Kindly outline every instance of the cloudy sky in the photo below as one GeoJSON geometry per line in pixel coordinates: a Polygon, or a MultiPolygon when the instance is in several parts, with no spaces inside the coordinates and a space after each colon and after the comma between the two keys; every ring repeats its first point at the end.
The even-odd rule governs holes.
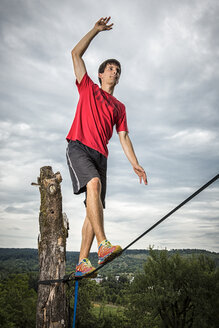
{"type": "MultiPolygon", "coordinates": [[[[109,149],[107,205],[105,212],[105,226],[109,240],[124,247],[192,193],[219,172],[219,89],[219,21],[219,4],[217,0],[136,0],[91,0],[69,1],[1,0],[0,27],[1,87],[0,137],[1,143],[0,174],[0,247],[37,248],[38,224],[40,196],[38,187],[31,186],[31,182],[36,182],[41,166],[51,165],[54,172],[61,171],[62,178],[63,211],[68,215],[70,227],[67,249],[78,251],[80,246],[80,232],[85,214],[82,196],[74,196],[65,157],[66,143],[65,139],[73,119],[78,99],[78,95],[72,68],[71,49],[93,26],[96,21],[103,16],[112,16],[113,30],[101,33],[93,41],[84,57],[89,75],[97,83],[97,71],[99,64],[107,58],[115,57],[122,62],[122,75],[114,95],[126,105],[130,135],[139,161],[147,173],[149,182],[148,187],[140,184],[122,150],[116,132],[110,142],[109,149]]],[[[132,248],[146,248],[150,245],[160,248],[195,248],[219,251],[218,235],[219,221],[219,180],[150,233],[135,244],[132,248]]],[[[96,242],[91,250],[96,251],[96,242]]]]}

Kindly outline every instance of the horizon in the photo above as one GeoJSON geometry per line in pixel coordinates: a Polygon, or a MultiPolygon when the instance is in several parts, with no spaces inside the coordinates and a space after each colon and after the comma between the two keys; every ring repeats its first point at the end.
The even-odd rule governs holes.
{"type": "MultiPolygon", "coordinates": [[[[161,250],[173,251],[181,250],[194,251],[203,251],[213,253],[219,254],[219,252],[209,250],[205,249],[192,248],[188,248],[170,249],[162,248],[164,249],[155,248],[151,248],[154,250],[163,251],[161,250]]],[[[34,250],[38,251],[38,249],[36,248],[25,248],[27,247],[22,248],[4,247],[0,247],[0,251],[2,249],[7,249],[22,250],[26,250],[24,249],[30,250],[34,250]]],[[[127,251],[150,251],[150,249],[127,249],[123,254],[127,251]]],[[[66,253],[71,252],[78,253],[79,255],[80,251],[76,251],[72,250],[73,251],[66,250],[66,253]]],[[[98,252],[91,251],[90,254],[96,253],[98,252]]]]}

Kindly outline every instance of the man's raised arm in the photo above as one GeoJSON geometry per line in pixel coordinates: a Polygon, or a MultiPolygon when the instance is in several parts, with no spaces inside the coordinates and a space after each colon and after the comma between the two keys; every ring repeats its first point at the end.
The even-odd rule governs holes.
{"type": "Polygon", "coordinates": [[[112,29],[113,23],[108,25],[107,24],[109,21],[111,17],[107,17],[99,19],[94,26],[78,43],[73,49],[71,52],[73,61],[75,75],[78,82],[80,83],[83,77],[86,72],[86,69],[85,64],[82,58],[83,55],[87,49],[90,43],[93,39],[99,32],[112,29]]]}

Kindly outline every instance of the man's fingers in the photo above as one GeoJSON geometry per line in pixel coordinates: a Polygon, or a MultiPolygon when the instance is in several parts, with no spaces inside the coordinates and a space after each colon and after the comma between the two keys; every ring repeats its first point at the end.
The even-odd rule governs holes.
{"type": "Polygon", "coordinates": [[[106,30],[111,30],[113,25],[115,24],[111,24],[105,27],[106,30]]]}
{"type": "Polygon", "coordinates": [[[107,19],[107,16],[104,20],[104,22],[106,29],[112,29],[113,23],[112,23],[109,25],[107,25],[107,24],[111,18],[110,15],[107,19]]]}
{"type": "Polygon", "coordinates": [[[134,170],[137,175],[138,175],[140,183],[142,183],[142,180],[146,186],[148,184],[147,177],[147,176],[144,169],[139,165],[137,165],[133,167],[134,170]]]}
{"type": "Polygon", "coordinates": [[[143,180],[145,184],[146,186],[147,184],[147,176],[144,170],[143,176],[143,180]]]}
{"type": "Polygon", "coordinates": [[[104,19],[102,16],[97,22],[97,23],[101,23],[104,19]]]}
{"type": "Polygon", "coordinates": [[[111,18],[110,16],[108,17],[102,17],[97,21],[100,23],[107,24],[111,18]]]}
{"type": "Polygon", "coordinates": [[[144,171],[144,173],[140,178],[140,182],[141,184],[143,179],[144,184],[147,185],[147,177],[145,173],[144,171]]]}
{"type": "Polygon", "coordinates": [[[145,174],[143,179],[146,186],[148,184],[147,179],[147,178],[146,174],[145,174]]]}
{"type": "Polygon", "coordinates": [[[108,25],[106,24],[110,21],[111,17],[110,16],[108,17],[102,17],[97,21],[96,26],[98,26],[99,29],[103,31],[104,30],[111,30],[114,24],[112,23],[108,25]]]}
{"type": "Polygon", "coordinates": [[[146,173],[145,172],[143,168],[141,167],[135,167],[134,169],[135,173],[139,176],[140,183],[142,183],[142,180],[146,186],[148,184],[147,179],[146,173]]]}
{"type": "Polygon", "coordinates": [[[110,16],[106,19],[106,23],[108,23],[111,18],[110,16]]]}

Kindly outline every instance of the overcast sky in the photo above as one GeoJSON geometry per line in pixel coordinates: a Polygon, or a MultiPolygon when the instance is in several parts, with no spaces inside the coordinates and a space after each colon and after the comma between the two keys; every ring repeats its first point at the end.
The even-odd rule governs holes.
{"type": "MultiPolygon", "coordinates": [[[[1,92],[0,136],[1,142],[0,175],[0,225],[0,247],[37,248],[38,224],[40,197],[39,189],[30,185],[36,181],[42,166],[51,165],[54,172],[61,171],[62,178],[63,211],[69,218],[70,227],[67,250],[79,251],[81,229],[85,213],[82,196],[74,196],[65,156],[66,144],[65,138],[71,126],[78,99],[71,59],[71,49],[93,26],[96,21],[103,16],[112,16],[113,30],[101,33],[93,40],[84,57],[88,73],[97,84],[97,71],[99,64],[107,58],[116,58],[122,63],[122,76],[113,95],[126,105],[130,136],[140,163],[147,172],[149,184],[145,186],[140,184],[123,152],[115,130],[109,145],[108,182],[105,216],[105,225],[108,238],[112,243],[117,243],[124,247],[192,193],[219,172],[219,37],[219,1],[195,0],[136,0],[93,0],[67,1],[1,0],[0,26],[1,92]]],[[[219,180],[216,182],[132,247],[145,249],[150,245],[160,248],[195,248],[219,251],[218,235],[219,223],[219,180]]],[[[97,251],[95,241],[92,251],[97,251]]]]}

